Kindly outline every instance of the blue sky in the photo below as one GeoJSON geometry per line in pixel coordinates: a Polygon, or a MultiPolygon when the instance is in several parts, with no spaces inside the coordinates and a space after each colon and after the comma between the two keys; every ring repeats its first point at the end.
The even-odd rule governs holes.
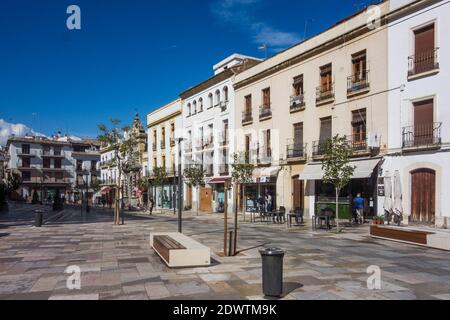
{"type": "Polygon", "coordinates": [[[137,110],[144,121],[147,113],[177,97],[180,92],[211,76],[213,65],[227,56],[235,52],[262,58],[265,54],[257,49],[260,44],[268,43],[270,55],[303,39],[305,32],[305,21],[309,20],[306,36],[311,36],[327,28],[339,20],[351,14],[364,4],[368,4],[369,0],[311,1],[273,0],[199,0],[193,1],[171,0],[0,0],[0,118],[6,123],[22,123],[36,131],[49,135],[58,131],[82,137],[96,137],[98,123],[107,122],[110,116],[129,123],[137,110]],[[81,8],[81,30],[70,31],[66,28],[67,6],[75,4],[81,8]]]}

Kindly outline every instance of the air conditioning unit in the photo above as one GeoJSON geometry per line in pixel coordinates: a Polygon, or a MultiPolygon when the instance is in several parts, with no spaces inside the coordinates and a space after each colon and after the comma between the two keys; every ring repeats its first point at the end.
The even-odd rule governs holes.
{"type": "Polygon", "coordinates": [[[376,132],[369,132],[369,137],[368,144],[369,148],[374,149],[379,149],[381,146],[381,134],[380,134],[376,132]]]}

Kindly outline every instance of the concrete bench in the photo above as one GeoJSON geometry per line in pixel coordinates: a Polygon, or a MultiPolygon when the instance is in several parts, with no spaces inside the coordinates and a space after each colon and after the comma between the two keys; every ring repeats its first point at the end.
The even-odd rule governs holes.
{"type": "Polygon", "coordinates": [[[209,266],[211,263],[211,249],[184,235],[179,233],[152,233],[150,236],[150,245],[166,264],[171,268],[188,267],[200,267],[209,266]]]}

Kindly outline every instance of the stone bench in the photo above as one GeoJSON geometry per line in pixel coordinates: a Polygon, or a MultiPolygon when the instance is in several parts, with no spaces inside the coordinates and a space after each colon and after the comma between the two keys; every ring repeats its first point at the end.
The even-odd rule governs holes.
{"type": "Polygon", "coordinates": [[[188,267],[200,267],[209,266],[211,262],[211,249],[184,235],[179,233],[152,233],[150,236],[150,245],[166,264],[171,268],[188,267]]]}

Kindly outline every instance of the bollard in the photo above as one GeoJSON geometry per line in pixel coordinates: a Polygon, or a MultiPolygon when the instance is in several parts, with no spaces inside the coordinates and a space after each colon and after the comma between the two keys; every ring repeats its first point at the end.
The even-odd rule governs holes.
{"type": "Polygon", "coordinates": [[[282,249],[276,248],[267,248],[259,250],[262,258],[262,266],[263,288],[263,293],[268,297],[280,297],[283,292],[283,261],[285,253],[282,249]]]}
{"type": "Polygon", "coordinates": [[[35,213],[35,227],[41,227],[43,222],[43,212],[40,210],[36,210],[35,213]]]}

